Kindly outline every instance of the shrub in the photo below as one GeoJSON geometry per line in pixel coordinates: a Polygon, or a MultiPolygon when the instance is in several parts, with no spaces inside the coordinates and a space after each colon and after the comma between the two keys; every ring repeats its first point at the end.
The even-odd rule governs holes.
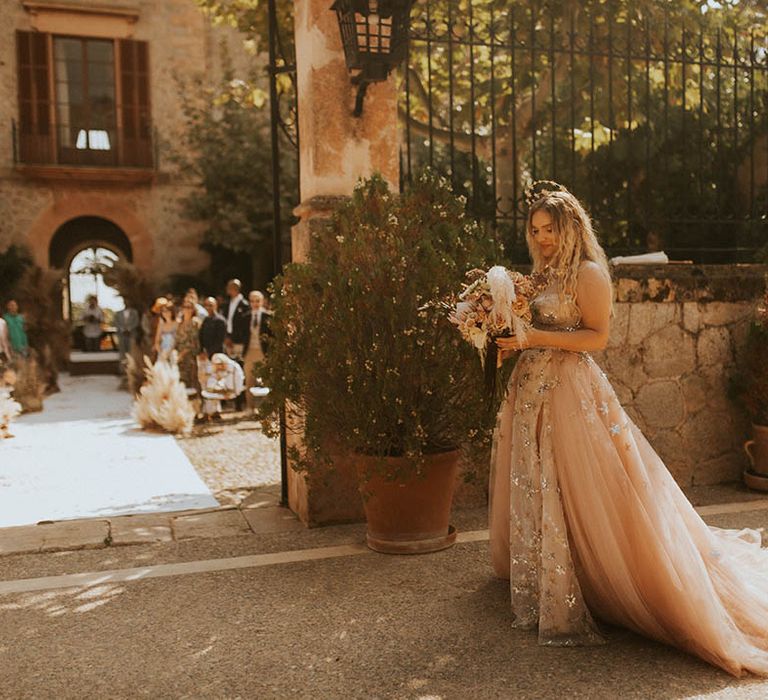
{"type": "Polygon", "coordinates": [[[418,470],[422,455],[463,447],[480,447],[489,444],[494,416],[484,391],[482,369],[472,349],[442,314],[427,302],[457,294],[468,270],[486,266],[497,254],[491,235],[465,214],[464,202],[453,194],[446,182],[432,173],[424,173],[400,196],[393,194],[379,175],[359,183],[350,199],[339,207],[328,224],[312,233],[310,262],[289,265],[273,286],[274,311],[270,352],[260,375],[272,392],[260,411],[267,427],[281,403],[302,408],[304,455],[292,454],[302,470],[328,461],[327,451],[413,458],[418,470]]]}

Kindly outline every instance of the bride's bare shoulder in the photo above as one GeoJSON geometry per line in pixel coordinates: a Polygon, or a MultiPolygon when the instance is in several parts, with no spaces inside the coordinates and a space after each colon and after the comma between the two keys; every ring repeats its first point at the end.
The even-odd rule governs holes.
{"type": "Polygon", "coordinates": [[[602,285],[610,284],[610,277],[608,273],[601,265],[594,261],[590,260],[583,260],[579,265],[577,283],[589,285],[602,285]]]}

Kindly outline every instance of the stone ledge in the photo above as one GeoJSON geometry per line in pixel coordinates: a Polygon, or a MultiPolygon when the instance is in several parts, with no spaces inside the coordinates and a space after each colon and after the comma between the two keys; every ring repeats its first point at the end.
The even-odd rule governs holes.
{"type": "Polygon", "coordinates": [[[166,543],[197,538],[210,538],[271,533],[304,529],[304,525],[288,510],[277,505],[277,496],[267,495],[242,508],[232,505],[206,509],[115,516],[111,518],[96,518],[68,521],[45,521],[34,525],[0,528],[0,556],[136,545],[166,543]]]}
{"type": "Polygon", "coordinates": [[[174,538],[178,540],[230,536],[235,536],[252,532],[242,512],[236,509],[198,514],[194,514],[173,518],[171,522],[174,538]]]}
{"type": "Polygon", "coordinates": [[[141,515],[119,517],[111,521],[111,546],[117,546],[163,542],[169,542],[173,540],[173,534],[168,516],[161,514],[141,515]]]}
{"type": "Polygon", "coordinates": [[[70,550],[103,548],[109,545],[110,523],[105,520],[81,520],[77,521],[64,521],[0,529],[0,555],[41,552],[52,552],[70,550]]]}
{"type": "Polygon", "coordinates": [[[715,265],[673,264],[655,265],[617,265],[611,267],[615,290],[615,300],[619,302],[639,303],[648,301],[655,302],[735,302],[752,301],[761,296],[764,291],[768,265],[748,264],[715,265]]]}

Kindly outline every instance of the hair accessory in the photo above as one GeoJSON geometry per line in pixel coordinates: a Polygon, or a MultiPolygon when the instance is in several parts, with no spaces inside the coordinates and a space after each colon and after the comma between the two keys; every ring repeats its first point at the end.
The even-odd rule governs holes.
{"type": "Polygon", "coordinates": [[[529,208],[538,200],[547,194],[553,192],[568,192],[566,187],[554,181],[548,180],[535,180],[528,186],[524,192],[525,205],[529,208]]]}

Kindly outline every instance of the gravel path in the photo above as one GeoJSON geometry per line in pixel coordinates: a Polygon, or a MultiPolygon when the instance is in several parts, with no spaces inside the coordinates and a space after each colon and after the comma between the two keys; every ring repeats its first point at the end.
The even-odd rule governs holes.
{"type": "Polygon", "coordinates": [[[259,422],[244,413],[225,414],[221,422],[197,426],[189,437],[177,437],[178,444],[192,463],[200,476],[222,505],[237,505],[256,488],[279,483],[280,473],[279,441],[264,436],[259,422]]]}

